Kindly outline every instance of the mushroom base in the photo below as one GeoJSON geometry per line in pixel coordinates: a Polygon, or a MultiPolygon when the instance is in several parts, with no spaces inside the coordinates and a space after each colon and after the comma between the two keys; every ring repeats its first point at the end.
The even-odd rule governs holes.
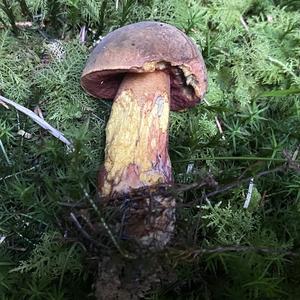
{"type": "MultiPolygon", "coordinates": [[[[106,130],[106,138],[105,161],[99,175],[99,188],[101,195],[109,199],[119,195],[130,194],[137,189],[172,183],[171,163],[168,153],[168,130],[170,103],[170,82],[169,75],[161,71],[154,72],[141,74],[133,73],[125,76],[114,101],[110,118],[106,130]]],[[[151,199],[146,197],[138,208],[130,208],[128,225],[125,230],[126,235],[136,237],[143,245],[149,245],[154,240],[163,245],[170,239],[170,231],[173,231],[174,221],[175,200],[171,197],[157,196],[151,199]],[[148,207],[156,207],[154,217],[148,207]]]]}
{"type": "Polygon", "coordinates": [[[117,231],[119,231],[119,236],[123,239],[133,239],[141,245],[145,246],[149,249],[154,250],[162,249],[169,241],[174,231],[175,223],[175,209],[176,203],[175,199],[170,192],[170,185],[161,185],[148,188],[143,188],[134,190],[129,194],[119,195],[111,199],[105,204],[118,210],[113,213],[115,217],[117,231]]]}

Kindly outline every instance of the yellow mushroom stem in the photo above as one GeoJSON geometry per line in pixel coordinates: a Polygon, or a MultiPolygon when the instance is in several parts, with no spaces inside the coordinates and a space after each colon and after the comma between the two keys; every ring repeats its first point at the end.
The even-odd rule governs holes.
{"type": "MultiPolygon", "coordinates": [[[[104,165],[99,175],[99,188],[101,195],[109,198],[117,195],[132,194],[141,188],[154,187],[161,184],[172,184],[172,175],[171,164],[168,152],[168,130],[170,103],[170,76],[162,71],[156,71],[151,73],[128,73],[123,79],[113,103],[111,114],[106,129],[106,137],[105,160],[104,165]]],[[[163,247],[169,240],[174,227],[175,198],[157,193],[153,196],[146,195],[142,202],[129,207],[127,224],[125,230],[127,235],[135,238],[145,245],[153,245],[157,247],[163,247]]]]}

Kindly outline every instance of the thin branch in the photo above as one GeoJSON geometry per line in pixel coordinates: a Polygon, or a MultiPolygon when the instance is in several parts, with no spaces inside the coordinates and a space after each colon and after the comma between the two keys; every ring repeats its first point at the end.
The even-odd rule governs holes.
{"type": "Polygon", "coordinates": [[[20,171],[13,174],[8,175],[0,178],[0,182],[1,181],[8,179],[12,177],[17,176],[24,173],[31,171],[37,168],[39,166],[35,166],[31,167],[31,168],[20,171]]]}
{"type": "Polygon", "coordinates": [[[198,161],[211,160],[236,160],[255,161],[265,161],[282,162],[286,162],[286,159],[282,158],[263,157],[249,156],[226,156],[222,157],[205,157],[186,159],[179,160],[173,161],[177,163],[186,162],[198,161]]]}
{"type": "Polygon", "coordinates": [[[244,19],[242,15],[240,17],[240,21],[245,30],[249,33],[249,29],[248,25],[244,19]]]}
{"type": "Polygon", "coordinates": [[[64,134],[59,131],[53,127],[43,119],[38,116],[32,111],[21,105],[17,103],[2,96],[0,96],[0,100],[7,104],[12,106],[16,109],[20,111],[28,116],[35,122],[40,126],[46,130],[51,134],[57,138],[68,146],[72,149],[73,149],[73,144],[66,138],[65,138],[64,134]]]}
{"type": "Polygon", "coordinates": [[[0,148],[2,151],[8,165],[11,165],[11,163],[8,156],[6,152],[3,144],[0,138],[0,148]]]}
{"type": "Polygon", "coordinates": [[[71,212],[70,215],[72,221],[76,226],[80,232],[81,232],[84,237],[97,247],[99,247],[99,244],[93,239],[91,237],[84,229],[81,225],[77,218],[76,218],[75,214],[71,212]]]}
{"type": "Polygon", "coordinates": [[[234,246],[223,246],[212,248],[203,248],[190,251],[189,250],[185,251],[180,251],[178,255],[178,257],[180,257],[184,259],[192,259],[204,254],[208,254],[223,253],[230,252],[245,253],[252,252],[266,254],[281,254],[285,256],[289,256],[298,257],[300,256],[300,251],[290,251],[284,248],[276,248],[262,247],[248,246],[236,245],[234,246]]]}
{"type": "Polygon", "coordinates": [[[224,140],[226,139],[224,133],[223,129],[222,128],[221,124],[217,116],[215,116],[215,121],[220,134],[221,134],[223,140],[224,140]]]}
{"type": "MultiPolygon", "coordinates": [[[[249,181],[253,176],[245,178],[241,179],[240,179],[232,183],[226,185],[220,186],[214,191],[207,194],[202,197],[204,198],[209,198],[214,196],[218,194],[226,192],[244,183],[249,181]]],[[[287,167],[286,165],[283,165],[270,170],[264,171],[261,172],[255,175],[254,178],[257,178],[268,175],[268,174],[275,173],[280,171],[284,171],[287,167]]]]}
{"type": "MultiPolygon", "coordinates": [[[[21,29],[24,28],[29,28],[33,26],[33,23],[30,21],[23,21],[21,22],[22,21],[18,22],[15,23],[16,27],[21,28],[21,29]]],[[[7,27],[7,26],[4,21],[3,22],[1,18],[0,17],[0,22],[4,25],[0,25],[0,29],[3,29],[7,27]]]]}
{"type": "Polygon", "coordinates": [[[5,246],[7,247],[5,248],[10,250],[23,252],[27,251],[27,248],[21,247],[7,246],[5,246]]]}

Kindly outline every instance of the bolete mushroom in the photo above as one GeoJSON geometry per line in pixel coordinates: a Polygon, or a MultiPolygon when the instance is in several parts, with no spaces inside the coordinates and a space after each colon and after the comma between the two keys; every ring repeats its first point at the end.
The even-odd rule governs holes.
{"type": "Polygon", "coordinates": [[[136,238],[141,244],[161,249],[169,240],[174,229],[175,215],[175,198],[160,191],[159,186],[164,185],[171,185],[173,181],[171,164],[168,152],[168,134],[169,110],[178,111],[195,106],[204,96],[207,86],[207,78],[205,65],[202,57],[196,45],[182,32],[173,26],[158,22],[146,21],[125,26],[110,33],[95,47],[88,60],[81,78],[81,84],[87,93],[97,98],[114,99],[110,116],[106,130],[105,162],[99,173],[99,189],[101,196],[111,199],[117,195],[124,195],[127,208],[129,204],[125,233],[129,236],[136,238]],[[141,189],[150,188],[154,191],[157,187],[156,193],[145,194],[142,200],[130,204],[130,197],[125,195],[141,194],[141,189]]]}

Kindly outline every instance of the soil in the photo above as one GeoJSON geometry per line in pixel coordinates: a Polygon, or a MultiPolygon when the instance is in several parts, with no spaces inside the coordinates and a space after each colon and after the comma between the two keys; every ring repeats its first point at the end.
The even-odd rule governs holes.
{"type": "Polygon", "coordinates": [[[138,300],[143,299],[154,290],[158,290],[165,284],[175,280],[176,275],[172,272],[164,270],[155,253],[152,258],[150,253],[146,258],[141,257],[135,260],[128,260],[117,257],[105,257],[99,262],[98,269],[98,277],[95,283],[95,295],[97,300],[138,300]]]}

